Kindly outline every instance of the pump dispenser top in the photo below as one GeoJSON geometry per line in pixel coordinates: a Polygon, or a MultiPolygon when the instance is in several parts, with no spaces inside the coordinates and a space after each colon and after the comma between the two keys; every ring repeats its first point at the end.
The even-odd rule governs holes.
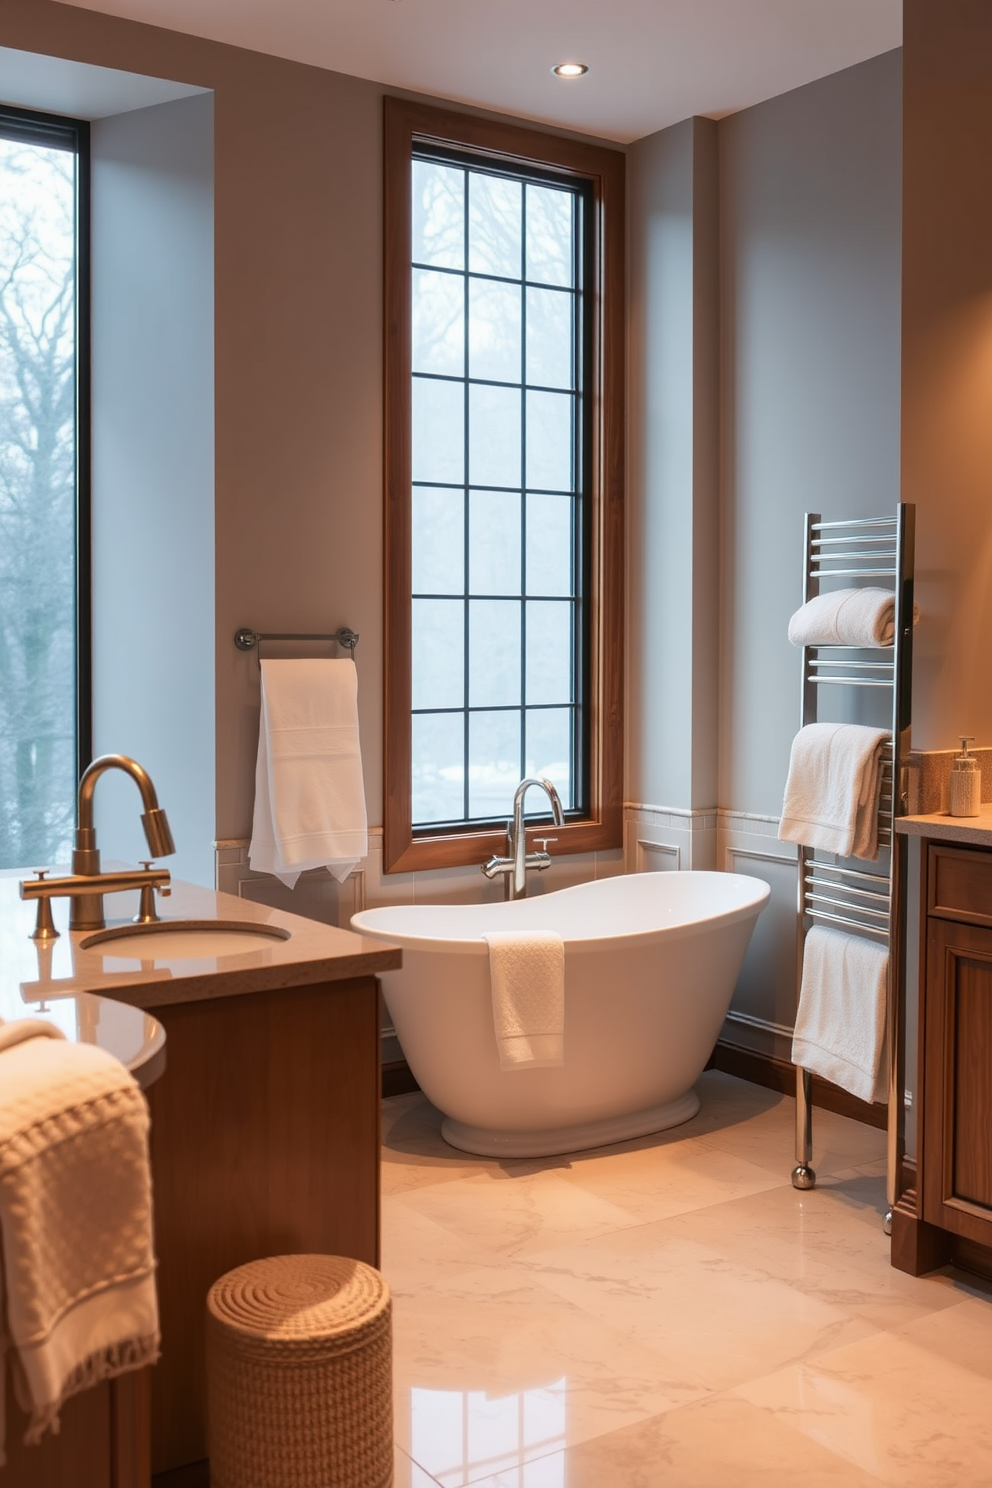
{"type": "Polygon", "coordinates": [[[962,751],[954,757],[950,780],[950,815],[961,817],[974,817],[979,815],[981,799],[981,776],[977,761],[967,748],[974,740],[974,736],[961,736],[962,751]]]}

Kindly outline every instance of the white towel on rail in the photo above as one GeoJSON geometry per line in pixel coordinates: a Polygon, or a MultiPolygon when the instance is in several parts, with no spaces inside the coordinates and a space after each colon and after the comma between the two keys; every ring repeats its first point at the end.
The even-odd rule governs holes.
{"type": "Polygon", "coordinates": [[[793,742],[778,839],[789,841],[847,856],[874,859],[878,856],[878,808],[880,785],[880,750],[890,735],[885,730],[850,724],[816,723],[803,727],[793,742]]]}
{"type": "Polygon", "coordinates": [[[887,1083],[884,1057],[889,958],[888,950],[863,938],[820,926],[813,926],[805,939],[801,991],[792,1047],[793,1063],[820,1075],[867,1102],[886,1099],[887,1083]]]}
{"type": "Polygon", "coordinates": [[[261,661],[261,709],[253,826],[249,860],[252,870],[274,874],[291,889],[304,870],[324,866],[341,882],[368,852],[367,822],[357,713],[357,668],[352,660],[297,659],[261,661]]]}
{"type": "MultiPolygon", "coordinates": [[[[788,638],[794,646],[837,645],[855,647],[881,648],[893,645],[895,626],[895,596],[893,591],[877,587],[840,589],[820,594],[803,605],[789,620],[788,638]]],[[[914,625],[919,622],[918,606],[914,605],[914,625]]]]}
{"type": "Polygon", "coordinates": [[[495,1035],[502,1070],[559,1066],[564,1063],[564,943],[560,933],[549,931],[487,932],[482,938],[488,943],[495,1035]]]}

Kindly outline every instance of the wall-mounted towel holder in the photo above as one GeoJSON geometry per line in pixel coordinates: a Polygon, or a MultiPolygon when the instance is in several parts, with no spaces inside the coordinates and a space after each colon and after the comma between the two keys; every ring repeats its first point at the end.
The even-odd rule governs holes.
{"type": "Polygon", "coordinates": [[[343,648],[349,651],[353,660],[355,659],[355,649],[359,640],[359,634],[347,627],[341,627],[336,632],[328,634],[296,633],[259,633],[244,626],[235,632],[234,644],[240,651],[249,652],[265,641],[284,641],[335,642],[343,648]]]}

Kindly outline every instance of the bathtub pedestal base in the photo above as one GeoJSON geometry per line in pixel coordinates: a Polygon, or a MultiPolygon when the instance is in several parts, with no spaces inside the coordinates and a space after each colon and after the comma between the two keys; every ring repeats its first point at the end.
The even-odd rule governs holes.
{"type": "Polygon", "coordinates": [[[474,1126],[446,1117],[441,1124],[441,1133],[446,1142],[457,1149],[478,1155],[509,1158],[550,1156],[605,1146],[667,1129],[690,1120],[699,1111],[700,1101],[693,1088],[675,1100],[653,1107],[568,1127],[511,1131],[496,1131],[474,1126]]]}

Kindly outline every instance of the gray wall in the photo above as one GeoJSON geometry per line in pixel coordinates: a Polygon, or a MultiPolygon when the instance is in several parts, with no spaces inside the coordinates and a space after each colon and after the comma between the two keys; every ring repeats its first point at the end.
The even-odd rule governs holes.
{"type": "Polygon", "coordinates": [[[629,234],[629,306],[628,667],[627,796],[635,802],[711,809],[716,802],[717,762],[719,420],[718,415],[718,180],[717,125],[695,118],[636,143],[628,150],[629,234]]]}
{"type": "Polygon", "coordinates": [[[802,513],[809,508],[832,518],[892,513],[900,493],[901,55],[897,50],[723,120],[720,127],[723,363],[723,480],[720,806],[733,810],[778,815],[799,707],[798,655],[786,640],[787,619],[801,601],[802,513]]]}
{"type": "MultiPolygon", "coordinates": [[[[214,769],[213,98],[205,94],[100,120],[92,128],[93,194],[93,577],[95,753],[124,752],[149,769],[170,819],[179,852],[168,864],[178,876],[207,884],[213,883],[214,769]]],[[[148,855],[139,823],[140,801],[133,784],[114,772],[99,785],[96,798],[99,839],[105,855],[133,860],[148,855]]]]}

